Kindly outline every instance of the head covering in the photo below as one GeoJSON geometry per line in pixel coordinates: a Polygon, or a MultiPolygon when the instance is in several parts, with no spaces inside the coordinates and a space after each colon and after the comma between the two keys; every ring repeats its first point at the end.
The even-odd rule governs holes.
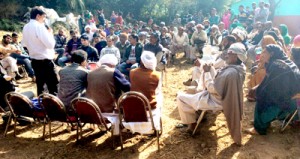
{"type": "Polygon", "coordinates": [[[245,40],[247,36],[247,32],[239,27],[235,28],[232,32],[232,34],[238,36],[236,37],[240,38],[241,41],[244,41],[245,40]]]}
{"type": "Polygon", "coordinates": [[[91,26],[87,25],[86,25],[84,29],[85,31],[87,28],[91,29],[91,26]]]}
{"type": "Polygon", "coordinates": [[[296,48],[300,48],[300,35],[298,35],[294,38],[293,43],[293,47],[296,48]]]}
{"type": "Polygon", "coordinates": [[[241,43],[235,43],[233,44],[232,44],[228,50],[228,52],[232,51],[233,54],[237,54],[238,58],[243,62],[246,61],[247,57],[246,53],[246,49],[244,45],[241,43]]]}
{"type": "Polygon", "coordinates": [[[101,66],[103,64],[109,64],[115,66],[118,64],[118,60],[115,55],[111,54],[106,54],[103,56],[102,57],[97,63],[98,66],[101,66]]]}
{"type": "Polygon", "coordinates": [[[271,63],[276,60],[288,60],[288,58],[282,49],[279,45],[270,44],[266,46],[266,49],[267,51],[270,55],[269,63],[271,63]]]}
{"type": "Polygon", "coordinates": [[[298,67],[299,69],[300,67],[300,47],[296,48],[294,46],[291,50],[292,55],[293,59],[293,61],[298,67]]]}
{"type": "Polygon", "coordinates": [[[144,65],[147,69],[154,70],[155,70],[157,63],[156,57],[155,56],[153,52],[147,51],[143,51],[142,55],[141,56],[141,60],[144,65]]]}
{"type": "Polygon", "coordinates": [[[280,27],[280,31],[282,36],[284,40],[284,42],[287,46],[288,45],[291,43],[291,38],[288,32],[288,28],[287,25],[283,24],[279,24],[281,25],[278,27],[280,27]]]}
{"type": "Polygon", "coordinates": [[[261,46],[264,50],[265,49],[267,45],[272,44],[277,44],[277,43],[273,37],[274,36],[269,35],[265,35],[265,37],[264,35],[262,39],[261,46]]]}
{"type": "Polygon", "coordinates": [[[199,28],[204,29],[204,26],[202,24],[198,24],[197,23],[196,28],[199,28]]]}

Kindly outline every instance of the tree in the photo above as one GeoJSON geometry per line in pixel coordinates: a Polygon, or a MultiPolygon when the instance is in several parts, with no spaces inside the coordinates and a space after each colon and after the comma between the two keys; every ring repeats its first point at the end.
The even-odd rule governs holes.
{"type": "Polygon", "coordinates": [[[278,0],[276,3],[276,0],[269,0],[270,6],[270,13],[269,18],[272,22],[273,21],[275,14],[276,9],[281,2],[283,0],[278,0]]]}

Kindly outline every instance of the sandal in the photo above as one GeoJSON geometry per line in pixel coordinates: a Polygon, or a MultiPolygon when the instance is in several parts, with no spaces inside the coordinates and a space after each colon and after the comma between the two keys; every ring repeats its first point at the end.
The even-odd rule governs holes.
{"type": "Polygon", "coordinates": [[[176,125],[175,128],[182,128],[189,127],[187,126],[189,125],[180,123],[176,125]]]}

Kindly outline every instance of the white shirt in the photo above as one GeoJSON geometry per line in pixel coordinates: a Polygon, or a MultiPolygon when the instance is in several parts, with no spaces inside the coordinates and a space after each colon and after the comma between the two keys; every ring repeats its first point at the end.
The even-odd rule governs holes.
{"type": "Polygon", "coordinates": [[[38,21],[31,19],[30,22],[25,25],[23,29],[23,37],[22,42],[23,46],[26,46],[29,52],[29,56],[33,59],[40,60],[47,59],[51,60],[54,59],[55,51],[54,52],[55,41],[54,37],[47,29],[44,24],[38,22],[38,21]]]}
{"type": "Polygon", "coordinates": [[[118,48],[114,46],[109,47],[107,46],[101,50],[100,60],[105,54],[111,54],[115,55],[118,60],[118,63],[120,63],[120,52],[118,48]]]}
{"type": "Polygon", "coordinates": [[[174,35],[173,40],[173,44],[183,46],[187,46],[189,43],[189,39],[187,33],[184,32],[182,35],[183,36],[180,36],[177,34],[174,35]]]}

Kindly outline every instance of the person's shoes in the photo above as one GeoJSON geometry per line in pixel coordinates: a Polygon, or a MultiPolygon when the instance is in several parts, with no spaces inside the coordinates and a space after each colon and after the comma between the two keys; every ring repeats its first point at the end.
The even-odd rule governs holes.
{"type": "Polygon", "coordinates": [[[188,79],[187,81],[183,82],[183,85],[187,86],[191,86],[192,80],[193,79],[188,79]]]}
{"type": "Polygon", "coordinates": [[[36,77],[34,76],[31,77],[32,81],[32,82],[36,82],[36,77]]]}
{"type": "Polygon", "coordinates": [[[187,126],[189,125],[180,123],[176,125],[175,128],[182,128],[189,127],[187,126]]]}

